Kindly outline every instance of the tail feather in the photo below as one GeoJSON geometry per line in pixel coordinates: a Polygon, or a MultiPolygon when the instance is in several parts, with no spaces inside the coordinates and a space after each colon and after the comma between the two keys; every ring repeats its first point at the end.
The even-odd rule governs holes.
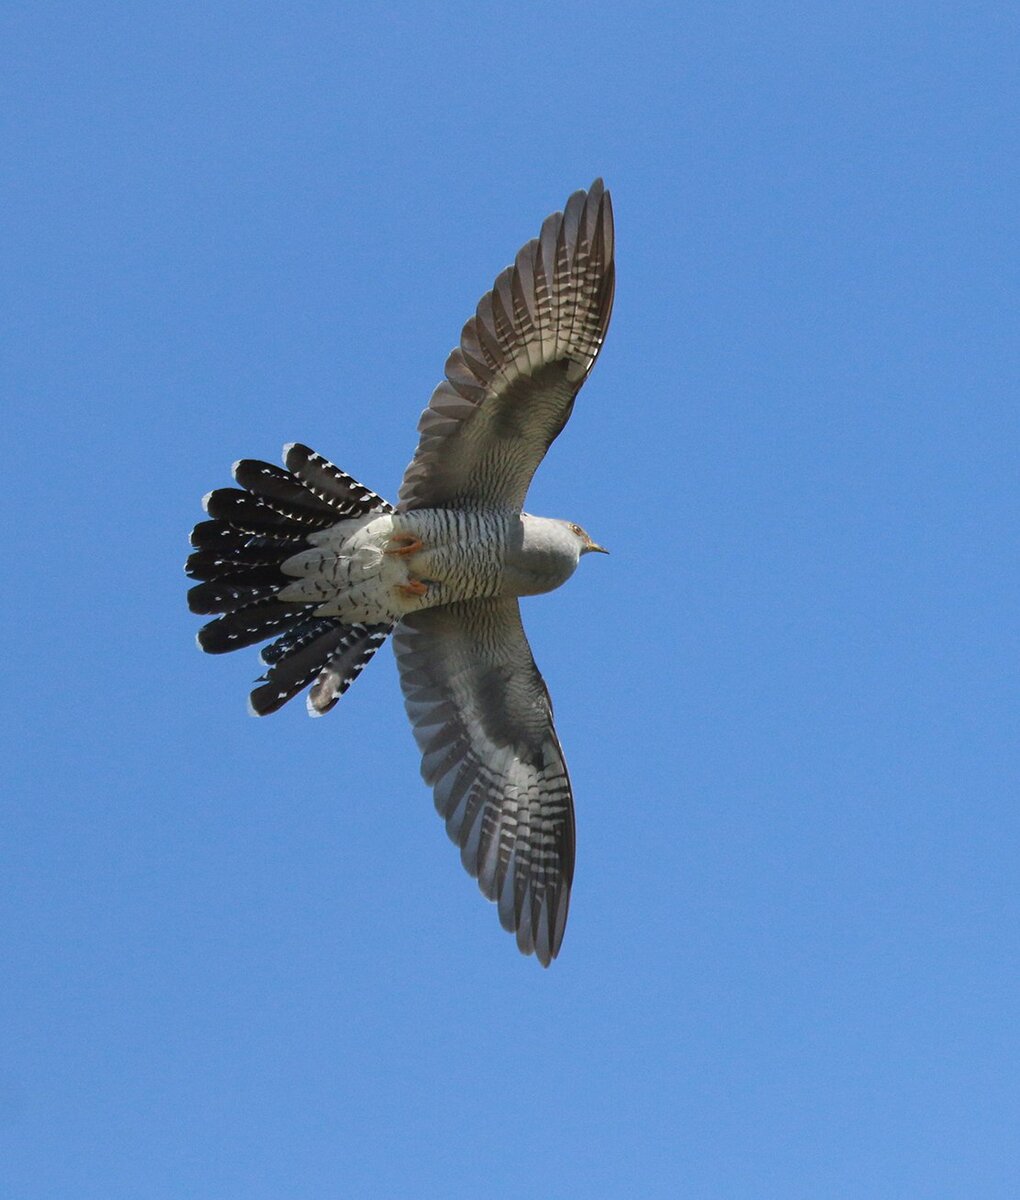
{"type": "MultiPolygon", "coordinates": [[[[266,576],[266,581],[277,577],[282,558],[298,551],[290,542],[286,547],[251,548],[242,544],[219,549],[198,549],[191,554],[186,562],[185,571],[193,579],[208,581],[249,575],[261,569],[277,574],[266,576]]],[[[250,582],[260,582],[257,578],[250,582]]]]}
{"type": "Polygon", "coordinates": [[[264,716],[276,711],[303,689],[314,681],[344,635],[345,627],[337,622],[330,622],[329,627],[283,656],[262,676],[262,686],[253,689],[249,696],[249,708],[255,715],[264,716]]]}
{"type": "Polygon", "coordinates": [[[375,625],[355,625],[347,627],[343,637],[332,654],[323,666],[309,694],[308,705],[310,713],[321,716],[332,709],[360,673],[377,649],[386,639],[393,627],[392,623],[375,625]]]}
{"type": "Polygon", "coordinates": [[[336,510],[302,485],[291,472],[259,460],[243,459],[233,465],[234,480],[247,492],[257,497],[260,502],[291,521],[314,528],[327,527],[338,520],[336,510]]]}
{"type": "Polygon", "coordinates": [[[242,546],[251,549],[259,548],[284,547],[293,543],[305,541],[308,531],[304,529],[288,529],[282,527],[272,531],[263,530],[256,534],[234,525],[225,520],[214,519],[200,522],[193,528],[189,539],[195,548],[227,550],[242,546]]]}
{"type": "Polygon", "coordinates": [[[313,614],[319,604],[297,604],[269,599],[239,609],[209,622],[199,631],[198,640],[202,649],[208,653],[217,654],[243,648],[271,638],[277,637],[291,626],[313,614]]]}
{"type": "Polygon", "coordinates": [[[318,716],[332,707],[354,680],[389,633],[391,626],[344,625],[338,622],[331,622],[331,627],[296,647],[275,663],[265,675],[263,685],[250,693],[249,702],[251,711],[260,716],[274,712],[309,684],[315,682],[309,697],[309,709],[318,716]]]}
{"type": "Polygon", "coordinates": [[[189,607],[198,614],[221,614],[201,628],[197,639],[203,650],[216,655],[274,638],[261,654],[269,669],[250,695],[250,710],[260,716],[275,711],[311,683],[309,708],[315,715],[329,710],[341,697],[391,630],[391,625],[347,625],[336,619],[315,616],[320,604],[277,600],[276,594],[294,580],[280,570],[284,561],[310,546],[308,536],[348,518],[375,512],[393,512],[391,505],[307,447],[295,444],[285,449],[287,470],[251,458],[238,461],[233,474],[240,487],[215,489],[203,500],[210,519],[197,524],[190,537],[194,549],[187,561],[186,573],[198,582],[188,593],[189,607]]]}
{"type": "Polygon", "coordinates": [[[323,529],[336,522],[336,517],[332,515],[313,516],[295,509],[286,510],[278,503],[273,503],[247,491],[233,488],[221,488],[208,493],[202,502],[210,517],[225,521],[239,531],[251,534],[266,532],[285,531],[292,534],[315,529],[323,529]]]}
{"type": "Polygon", "coordinates": [[[286,466],[310,493],[346,516],[360,515],[369,512],[389,513],[394,511],[392,505],[303,444],[295,443],[283,448],[286,466]]]}
{"type": "Polygon", "coordinates": [[[339,627],[340,623],[336,619],[313,617],[294,626],[283,635],[260,650],[260,657],[264,663],[270,666],[295,653],[327,631],[339,627]]]}
{"type": "Polygon", "coordinates": [[[278,569],[265,568],[257,570],[273,571],[263,583],[253,582],[252,577],[257,571],[247,573],[242,583],[235,579],[221,579],[201,583],[188,590],[188,602],[190,610],[197,614],[230,614],[251,608],[262,601],[272,598],[286,584],[278,569]]]}

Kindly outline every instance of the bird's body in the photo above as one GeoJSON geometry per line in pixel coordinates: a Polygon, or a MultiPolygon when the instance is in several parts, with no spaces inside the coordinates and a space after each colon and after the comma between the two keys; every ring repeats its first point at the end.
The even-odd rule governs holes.
{"type": "Polygon", "coordinates": [[[350,624],[394,623],[414,612],[459,601],[540,594],[562,585],[572,574],[582,553],[599,548],[567,522],[504,510],[427,509],[407,513],[375,514],[344,520],[307,538],[310,547],[281,562],[280,571],[294,580],[275,594],[280,601],[317,604],[319,616],[332,616],[350,624]]]}
{"type": "Polygon", "coordinates": [[[582,554],[602,550],[578,525],[521,511],[533,471],[568,419],[575,397],[599,353],[611,310],[614,280],[612,211],[608,195],[598,181],[545,221],[540,237],[525,246],[478,305],[419,424],[421,437],[394,507],[304,445],[285,447],[285,470],[257,460],[240,460],[233,469],[239,489],[217,489],[204,499],[209,519],[195,527],[187,570],[199,582],[188,594],[192,611],[217,615],[198,634],[201,648],[216,654],[272,639],[261,653],[268,670],[249,700],[255,715],[271,713],[309,686],[309,711],[318,716],[330,710],[391,631],[407,708],[422,755],[422,773],[465,863],[523,950],[547,965],[558,952],[566,920],[574,861],[574,819],[570,786],[546,688],[533,662],[520,621],[517,597],[551,591],[571,577],[582,554]]]}
{"type": "Polygon", "coordinates": [[[453,510],[424,510],[405,514],[382,514],[346,520],[309,538],[312,546],[282,563],[281,571],[295,579],[278,594],[283,600],[320,603],[319,612],[352,623],[395,622],[420,609],[498,594],[507,519],[506,514],[460,513],[453,510]]]}

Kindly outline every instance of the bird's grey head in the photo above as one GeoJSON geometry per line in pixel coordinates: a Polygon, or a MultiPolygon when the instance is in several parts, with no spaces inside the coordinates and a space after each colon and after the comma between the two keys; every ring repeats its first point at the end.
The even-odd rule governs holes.
{"type": "Polygon", "coordinates": [[[599,545],[577,524],[563,520],[522,515],[506,555],[504,574],[505,594],[526,595],[550,591],[564,583],[573,573],[581,556],[590,552],[609,553],[599,545]]]}

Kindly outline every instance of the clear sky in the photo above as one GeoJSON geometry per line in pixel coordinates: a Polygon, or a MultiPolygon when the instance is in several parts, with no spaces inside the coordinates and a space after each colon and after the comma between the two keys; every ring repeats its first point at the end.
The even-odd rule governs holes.
{"type": "Polygon", "coordinates": [[[1012,4],[49,4],[7,4],[2,20],[5,673],[0,985],[0,1194],[13,1200],[318,1200],[329,1197],[679,1197],[709,1200],[1013,1198],[1020,1194],[1020,951],[1017,716],[1018,14],[1012,4]],[[197,652],[181,567],[203,492],[228,483],[230,462],[303,440],[390,498],[414,448],[416,420],[475,301],[545,216],[600,174],[614,192],[619,284],[607,347],[532,489],[530,511],[580,521],[613,555],[586,559],[565,589],[525,603],[525,624],[553,696],[578,804],[578,864],[568,936],[550,971],[520,956],[460,864],[425,791],[388,649],[326,720],[309,721],[300,702],[261,722],[244,711],[256,652],[212,659],[197,652]]]}

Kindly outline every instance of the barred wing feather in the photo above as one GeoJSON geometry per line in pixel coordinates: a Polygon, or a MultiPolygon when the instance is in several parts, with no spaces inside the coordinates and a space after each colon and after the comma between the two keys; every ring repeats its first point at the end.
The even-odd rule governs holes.
{"type": "Polygon", "coordinates": [[[548,966],[559,950],[566,921],[574,864],[574,815],[569,778],[554,728],[548,692],[533,660],[515,599],[489,599],[462,602],[413,614],[396,627],[394,644],[405,702],[422,756],[422,772],[452,840],[460,846],[462,861],[488,899],[497,902],[501,924],[516,935],[519,948],[548,966]]]}
{"type": "Polygon", "coordinates": [[[398,508],[495,506],[521,509],[534,471],[569,417],[574,399],[599,353],[610,319],[614,288],[614,238],[611,199],[600,180],[571,196],[564,211],[546,218],[539,237],[525,245],[480,302],[446,364],[446,378],[437,388],[419,422],[420,442],[401,486],[398,508]]]}

